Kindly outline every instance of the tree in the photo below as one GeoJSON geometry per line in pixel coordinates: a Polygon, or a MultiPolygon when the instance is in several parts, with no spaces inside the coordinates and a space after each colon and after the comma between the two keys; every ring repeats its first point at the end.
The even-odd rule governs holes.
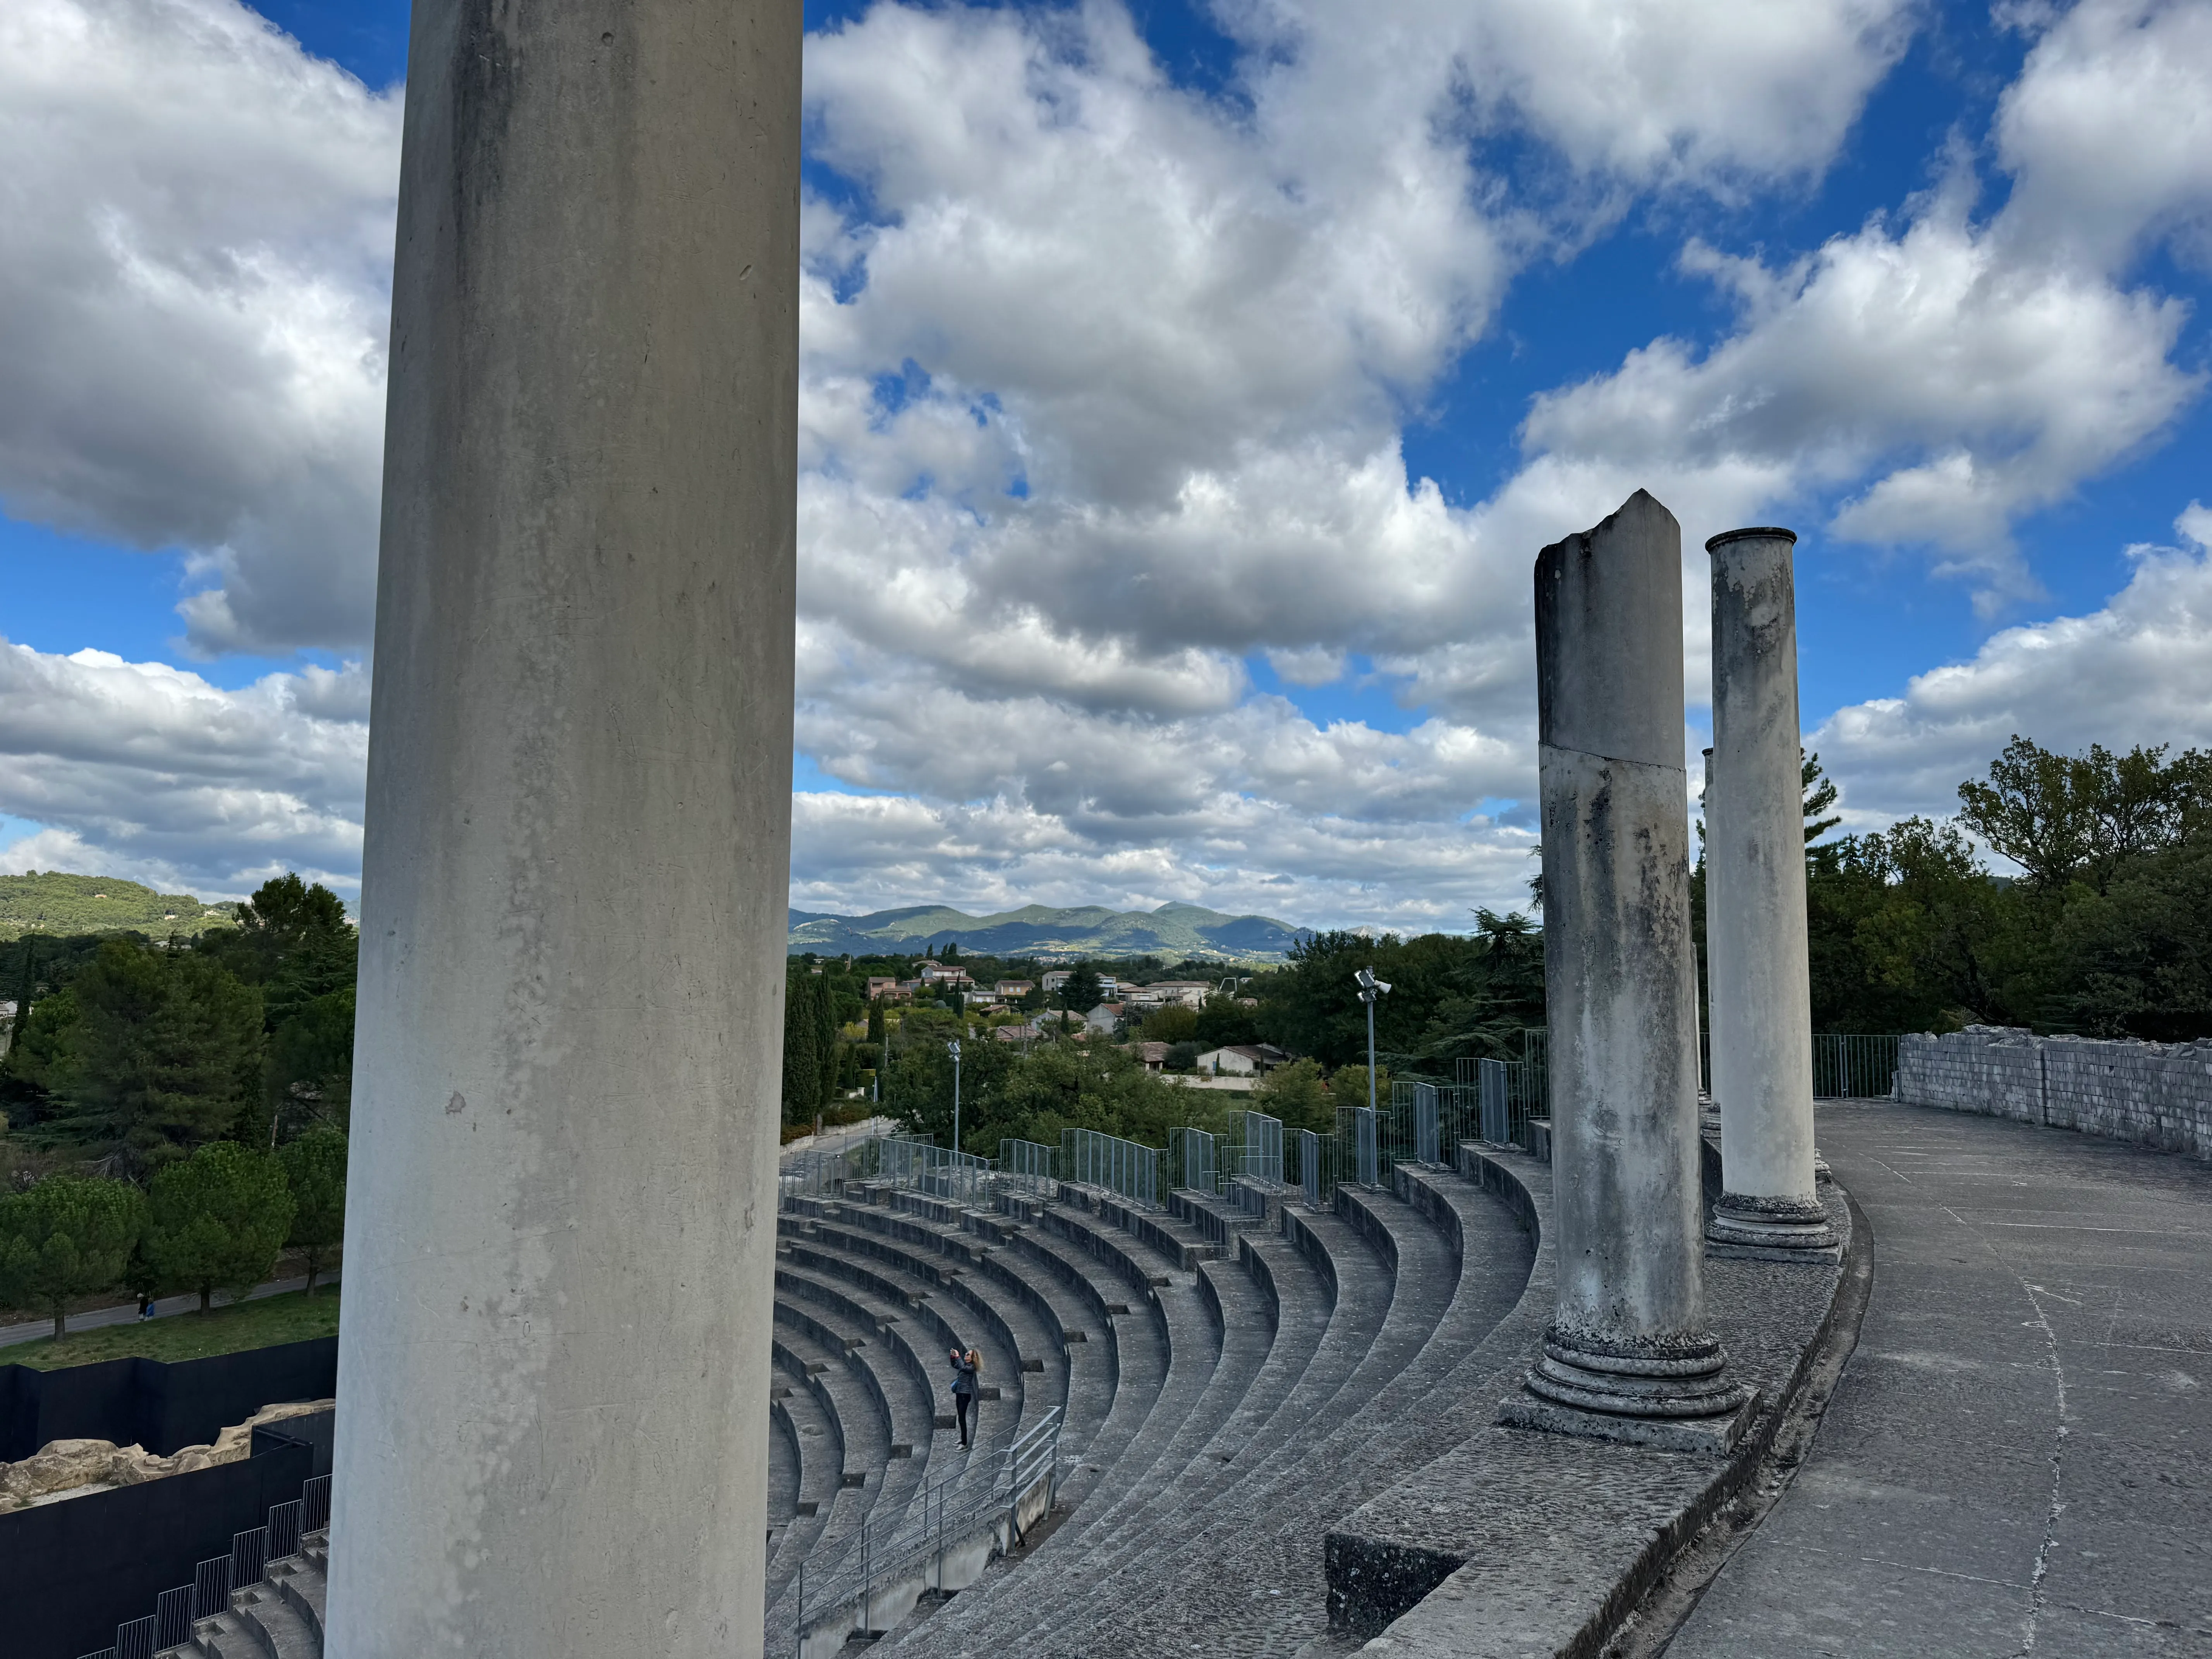
{"type": "Polygon", "coordinates": [[[19,1014],[15,1032],[5,1059],[0,1060],[0,1099],[20,1122],[27,1125],[52,1115],[75,1078],[79,1008],[73,993],[64,989],[42,998],[27,1020],[19,1014]]]}
{"type": "Polygon", "coordinates": [[[2036,886],[2047,890],[2063,887],[2089,855],[2093,831],[2089,804],[2083,797],[2078,769],[2068,759],[2015,734],[1999,758],[1990,764],[1988,782],[1966,781],[1959,786],[1962,819],[1987,844],[2020,866],[2036,886]]]}
{"type": "Polygon", "coordinates": [[[1238,999],[1216,993],[1208,995],[1196,1013],[1194,1036],[1204,1049],[1255,1042],[1259,1036],[1254,1011],[1238,999]]]}
{"type": "Polygon", "coordinates": [[[2054,931],[2053,955],[2062,965],[2047,1012],[2057,1021],[2096,1035],[2175,1042],[2212,1036],[2212,836],[2198,835],[2183,846],[2136,859],[2121,869],[2103,892],[2083,892],[2067,906],[2054,931]]]}
{"type": "Polygon", "coordinates": [[[71,988],[79,1009],[74,1071],[66,1091],[78,1109],[75,1128],[118,1138],[135,1158],[150,1163],[234,1130],[259,1091],[262,1051],[262,1010],[259,994],[216,960],[192,951],[154,950],[131,939],[106,940],[71,988]]]}
{"type": "Polygon", "coordinates": [[[1138,1034],[1143,1041],[1176,1044],[1195,1041],[1198,1030],[1198,1012],[1183,1004],[1169,1004],[1155,1010],[1142,1019],[1138,1034]]]}
{"type": "Polygon", "coordinates": [[[1103,985],[1097,971],[1086,961],[1079,961],[1060,988],[1060,999],[1063,1008],[1073,1013],[1086,1014],[1103,1001],[1103,985]]]}
{"type": "Polygon", "coordinates": [[[67,1305],[71,1300],[113,1288],[124,1276],[145,1219],[143,1194],[125,1182],[97,1177],[53,1176],[20,1193],[0,1198],[0,1304],[42,1307],[52,1314],[56,1339],[64,1334],[67,1305]]]}
{"type": "Polygon", "coordinates": [[[783,1041],[781,1097],[783,1121],[789,1123],[811,1121],[820,1098],[819,1076],[823,1060],[814,1008],[813,976],[802,969],[787,975],[783,1041]]]}
{"type": "Polygon", "coordinates": [[[2101,894],[2127,861],[2178,846],[2212,807],[2212,755],[2191,749],[2167,763],[2165,747],[2136,747],[2122,757],[2094,744],[2082,757],[2058,755],[2016,734],[1989,770],[1988,781],[1960,784],[1961,819],[1990,847],[2021,866],[2038,889],[2054,892],[2078,876],[2101,894]]]}
{"type": "Polygon", "coordinates": [[[210,1310],[212,1291],[222,1288],[240,1296],[269,1276],[289,1231],[296,1207],[276,1158],[232,1142],[216,1142],[160,1170],[150,1183],[146,1255],[162,1283],[198,1291],[202,1313],[210,1310]]]}
{"type": "Polygon", "coordinates": [[[1826,777],[1816,751],[1801,761],[1801,780],[1805,842],[1809,846],[1841,823],[1840,816],[1831,811],[1838,797],[1838,785],[1826,777]]]}
{"type": "Polygon", "coordinates": [[[1323,1086],[1322,1069],[1313,1059],[1304,1059],[1273,1069],[1261,1078],[1252,1095],[1255,1109],[1280,1120],[1288,1130],[1306,1129],[1319,1133],[1334,1133],[1335,1098],[1323,1086]]]}
{"type": "Polygon", "coordinates": [[[295,1208],[286,1244],[304,1253],[307,1269],[307,1294],[313,1295],[317,1277],[331,1250],[343,1243],[348,1146],[345,1136],[331,1127],[318,1125],[281,1148],[277,1155],[295,1208]]]}
{"type": "Polygon", "coordinates": [[[349,1125],[356,1012],[355,988],[349,986],[306,1001],[267,1037],[265,1073],[272,1141],[279,1129],[305,1121],[325,1124],[343,1132],[349,1125]]]}

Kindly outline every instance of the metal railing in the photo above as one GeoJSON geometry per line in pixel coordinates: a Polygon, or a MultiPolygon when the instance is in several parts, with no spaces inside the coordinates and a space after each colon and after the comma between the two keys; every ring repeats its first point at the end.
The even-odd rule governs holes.
{"type": "Polygon", "coordinates": [[[1265,1113],[1247,1109],[1233,1114],[1231,1121],[1239,1132],[1236,1172],[1249,1179],[1282,1184],[1285,1179],[1284,1126],[1279,1120],[1265,1113]]]}
{"type": "Polygon", "coordinates": [[[1896,1035],[1815,1034],[1813,1038],[1814,1097],[1817,1099],[1884,1097],[1894,1092],[1900,1038],[1896,1035]]]}
{"type": "Polygon", "coordinates": [[[857,1604],[860,1630],[872,1630],[872,1603],[880,1587],[888,1587],[951,1545],[958,1546],[985,1525],[995,1526],[1004,1516],[1008,1548],[1021,1540],[1023,1499],[1042,1491],[1039,1514],[1049,1514],[1057,1482],[1057,1449],[1063,1420],[1061,1407],[1054,1407],[1001,1452],[989,1481],[978,1481],[974,1467],[923,1488],[893,1521],[871,1515],[849,1535],[835,1565],[811,1585],[802,1560],[795,1599],[798,1608],[795,1651],[803,1651],[806,1635],[822,1622],[857,1604]]]}
{"type": "Polygon", "coordinates": [[[927,1139],[894,1136],[879,1142],[879,1175],[893,1185],[971,1205],[983,1200],[997,1161],[939,1146],[927,1139]]]}
{"type": "Polygon", "coordinates": [[[1160,1150],[1091,1130],[1070,1127],[1063,1130],[1059,1164],[1060,1180],[1104,1188],[1148,1208],[1159,1208],[1162,1201],[1160,1150]]]}
{"type": "Polygon", "coordinates": [[[1185,1126],[1169,1129],[1168,1162],[1172,1181],[1179,1188],[1213,1196],[1221,1191],[1223,1173],[1222,1138],[1203,1129],[1185,1126]]]}
{"type": "Polygon", "coordinates": [[[1295,1166],[1294,1175],[1306,1203],[1317,1207],[1327,1200],[1333,1182],[1325,1164],[1333,1165],[1334,1135],[1324,1137],[1313,1131],[1300,1128],[1289,1144],[1295,1166]]]}
{"type": "Polygon", "coordinates": [[[153,1659],[156,1654],[191,1642],[193,1624],[228,1610],[234,1592],[264,1582],[270,1565],[298,1553],[303,1535],[328,1527],[331,1476],[313,1477],[302,1485],[302,1498],[271,1507],[264,1526],[234,1534],[228,1553],[198,1563],[191,1583],[164,1590],[157,1596],[155,1613],[117,1626],[115,1645],[83,1656],[82,1659],[153,1659]]]}
{"type": "Polygon", "coordinates": [[[1000,1139],[998,1168],[1005,1182],[1041,1196],[1048,1193],[1054,1180],[1055,1149],[1050,1146],[1010,1139],[1000,1139]]]}

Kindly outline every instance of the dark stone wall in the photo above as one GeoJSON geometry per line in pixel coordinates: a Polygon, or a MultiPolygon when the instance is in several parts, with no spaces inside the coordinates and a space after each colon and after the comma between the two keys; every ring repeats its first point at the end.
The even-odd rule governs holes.
{"type": "Polygon", "coordinates": [[[184,1446],[211,1443],[223,1427],[242,1422],[267,1404],[335,1396],[337,1338],[325,1338],[173,1364],[132,1358],[44,1372],[17,1365],[0,1366],[0,1462],[17,1462],[53,1439],[85,1438],[139,1445],[156,1455],[168,1455],[184,1446]]]}
{"type": "Polygon", "coordinates": [[[198,1562],[229,1553],[234,1534],[264,1525],[270,1507],[297,1498],[313,1470],[316,1448],[299,1440],[272,1441],[256,1455],[234,1462],[0,1515],[0,1608],[6,1609],[4,1647],[11,1659],[74,1659],[113,1644],[116,1626],[151,1613],[161,1592],[191,1582],[198,1562]]]}

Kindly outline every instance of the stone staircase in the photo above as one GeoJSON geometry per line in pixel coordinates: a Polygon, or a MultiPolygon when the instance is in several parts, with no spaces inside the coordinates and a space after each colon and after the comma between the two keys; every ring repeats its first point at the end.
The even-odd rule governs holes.
{"type": "Polygon", "coordinates": [[[1387,1188],[1340,1186],[1325,1208],[1272,1194],[1260,1210],[1179,1191],[1160,1212],[1072,1182],[993,1194],[988,1208],[873,1183],[849,1183],[839,1197],[787,1196],[780,1221],[775,1317],[778,1381],[792,1392],[772,1407],[768,1654],[820,1657],[846,1641],[921,1656],[1332,1652],[1321,1540],[1333,1521],[1467,1438],[1462,1363],[1521,1297],[1534,1259],[1534,1240],[1504,1201],[1448,1167],[1406,1164],[1387,1188]],[[1053,1517],[945,1591],[898,1597],[844,1628],[801,1627],[802,1562],[806,1620],[817,1620],[814,1585],[846,1564],[866,1518],[877,1534],[935,1482],[988,1479],[1007,1446],[1059,1409],[1060,1479],[1053,1517]],[[950,1417],[948,1348],[980,1349],[987,1386],[975,1450],[963,1458],[950,1417]]]}
{"type": "Polygon", "coordinates": [[[305,1535],[299,1553],[268,1564],[263,1582],[232,1592],[228,1609],[194,1622],[190,1642],[162,1651],[167,1659],[319,1659],[322,1654],[328,1565],[328,1534],[322,1530],[305,1535]]]}

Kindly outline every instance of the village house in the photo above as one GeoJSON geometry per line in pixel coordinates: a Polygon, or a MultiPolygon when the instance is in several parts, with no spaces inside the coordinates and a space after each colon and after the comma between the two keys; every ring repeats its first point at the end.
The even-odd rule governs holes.
{"type": "Polygon", "coordinates": [[[1287,1062],[1289,1054],[1272,1044],[1231,1045],[1206,1051],[1198,1055],[1195,1063],[1199,1072],[1214,1075],[1256,1076],[1287,1062]]]}

